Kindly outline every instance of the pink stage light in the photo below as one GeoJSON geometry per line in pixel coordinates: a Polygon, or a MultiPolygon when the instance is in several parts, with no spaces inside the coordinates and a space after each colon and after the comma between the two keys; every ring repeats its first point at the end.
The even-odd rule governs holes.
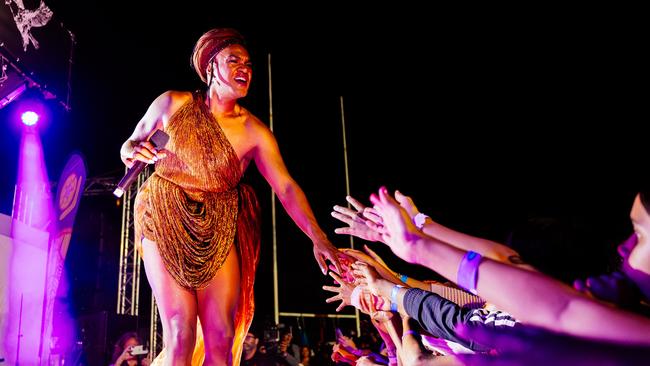
{"type": "Polygon", "coordinates": [[[29,126],[35,126],[39,119],[39,115],[36,112],[32,111],[25,111],[21,116],[21,120],[24,125],[29,126]]]}

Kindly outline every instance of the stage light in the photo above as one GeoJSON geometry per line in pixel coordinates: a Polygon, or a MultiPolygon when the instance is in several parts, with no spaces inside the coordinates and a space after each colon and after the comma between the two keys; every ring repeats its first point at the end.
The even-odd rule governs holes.
{"type": "Polygon", "coordinates": [[[26,111],[28,112],[24,112],[21,116],[21,120],[25,126],[33,126],[37,123],[39,119],[39,115],[36,113],[32,111],[26,111]]]}

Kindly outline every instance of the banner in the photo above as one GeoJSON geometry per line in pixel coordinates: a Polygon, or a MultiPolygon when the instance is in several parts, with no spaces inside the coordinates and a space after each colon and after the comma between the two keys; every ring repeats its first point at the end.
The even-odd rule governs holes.
{"type": "Polygon", "coordinates": [[[53,321],[53,310],[58,287],[63,271],[65,258],[72,234],[74,222],[85,184],[86,168],[83,159],[80,155],[74,154],[69,159],[58,182],[57,192],[54,203],[56,218],[56,223],[50,237],[46,282],[46,291],[43,328],[41,346],[41,360],[48,360],[53,321]]]}

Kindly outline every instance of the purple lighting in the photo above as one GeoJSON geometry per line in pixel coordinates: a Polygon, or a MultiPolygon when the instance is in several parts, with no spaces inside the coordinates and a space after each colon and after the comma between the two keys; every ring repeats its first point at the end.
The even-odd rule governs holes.
{"type": "Polygon", "coordinates": [[[21,117],[22,122],[27,126],[33,126],[37,123],[39,119],[39,115],[36,113],[32,111],[27,111],[22,114],[21,117]]]}

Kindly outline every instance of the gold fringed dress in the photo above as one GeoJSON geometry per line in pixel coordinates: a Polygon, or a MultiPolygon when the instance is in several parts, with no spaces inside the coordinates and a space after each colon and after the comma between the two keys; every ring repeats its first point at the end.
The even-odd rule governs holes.
{"type": "MultiPolygon", "coordinates": [[[[239,365],[243,341],[252,321],[254,310],[253,286],[259,254],[259,206],[251,186],[240,184],[240,162],[233,148],[216,120],[205,104],[200,94],[195,93],[191,99],[176,111],[169,120],[165,130],[170,137],[166,150],[168,156],[156,163],[155,173],[141,187],[135,200],[135,232],[138,250],[143,237],[156,243],[166,269],[178,284],[188,289],[201,289],[207,286],[224,262],[232,245],[236,245],[240,266],[241,289],[235,319],[235,333],[232,351],[232,365],[239,365]]],[[[192,364],[200,365],[204,358],[202,332],[198,329],[198,337],[192,364]]],[[[155,363],[161,362],[165,355],[164,351],[156,358],[155,363]]]]}

